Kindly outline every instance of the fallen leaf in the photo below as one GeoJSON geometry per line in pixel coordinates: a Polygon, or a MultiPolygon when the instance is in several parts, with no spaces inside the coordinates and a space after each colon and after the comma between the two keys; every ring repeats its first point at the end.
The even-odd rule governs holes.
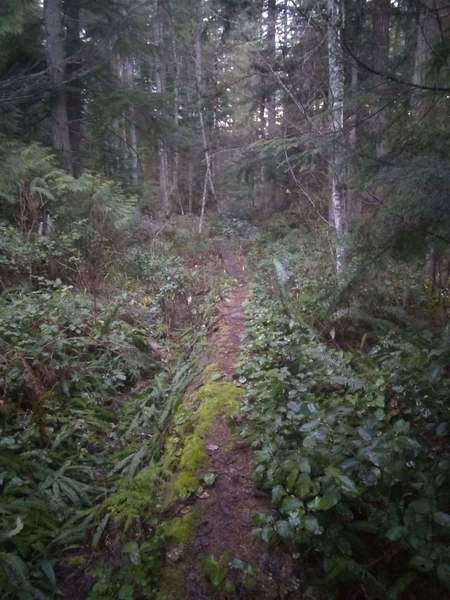
{"type": "Polygon", "coordinates": [[[205,474],[203,478],[204,483],[208,486],[212,486],[215,482],[217,477],[215,473],[211,472],[206,474],[205,474]]]}

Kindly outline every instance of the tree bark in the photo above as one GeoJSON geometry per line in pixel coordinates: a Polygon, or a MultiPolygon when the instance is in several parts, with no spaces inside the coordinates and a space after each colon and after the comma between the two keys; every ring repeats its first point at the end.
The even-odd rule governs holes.
{"type": "MultiPolygon", "coordinates": [[[[274,68],[276,59],[276,34],[277,12],[277,0],[268,0],[267,11],[267,39],[266,43],[267,47],[267,58],[271,67],[274,68]]],[[[274,137],[276,132],[276,97],[275,93],[269,93],[267,100],[267,121],[269,138],[274,137]]]]}
{"type": "Polygon", "coordinates": [[[192,159],[190,159],[188,165],[188,210],[189,214],[193,215],[193,190],[194,174],[193,163],[192,159]]]}
{"type": "MultiPolygon", "coordinates": [[[[74,176],[79,176],[81,169],[81,152],[83,107],[82,94],[82,82],[78,79],[71,79],[66,91],[67,101],[67,107],[70,141],[72,154],[73,172],[74,176]]],[[[80,31],[81,27],[80,22],[80,4],[78,0],[72,0],[65,3],[65,16],[67,33],[66,46],[66,52],[69,62],[67,69],[69,74],[75,73],[81,67],[81,59],[80,55],[81,47],[80,31]]]]}
{"type": "MultiPolygon", "coordinates": [[[[439,8],[440,4],[439,0],[422,0],[420,14],[417,26],[417,33],[416,50],[414,61],[413,83],[417,85],[424,85],[427,83],[426,78],[426,66],[432,55],[433,47],[439,39],[440,34],[439,19],[439,8]]],[[[425,120],[432,119],[434,115],[434,112],[427,116],[429,104],[429,95],[423,90],[415,89],[412,94],[411,99],[411,107],[417,119],[421,119],[423,128],[425,120]]],[[[432,290],[432,294],[435,294],[436,282],[436,267],[438,259],[435,247],[432,240],[428,238],[425,243],[426,248],[425,267],[425,278],[431,280],[432,290]]]]}
{"type": "MultiPolygon", "coordinates": [[[[128,110],[127,127],[127,145],[128,165],[129,179],[131,184],[135,186],[139,184],[139,158],[135,108],[131,102],[128,110]]],[[[124,60],[123,69],[123,73],[127,89],[130,90],[134,85],[135,76],[134,61],[130,57],[124,60]]]]}
{"type": "MultiPolygon", "coordinates": [[[[358,64],[353,58],[348,65],[346,74],[347,86],[350,91],[349,99],[345,107],[345,119],[348,127],[347,136],[348,147],[352,158],[357,156],[359,150],[360,138],[358,127],[364,109],[359,97],[360,75],[358,64]]],[[[365,0],[344,0],[345,22],[344,36],[347,44],[351,47],[352,52],[356,53],[360,51],[362,28],[363,30],[365,0]]],[[[353,186],[347,193],[347,203],[346,212],[348,228],[357,227],[361,221],[362,215],[362,204],[360,191],[353,186]]],[[[350,167],[349,172],[350,178],[354,173],[350,167]]]]}
{"type": "Polygon", "coordinates": [[[48,71],[53,90],[51,104],[52,131],[53,147],[60,157],[65,170],[69,173],[73,174],[73,164],[69,128],[69,123],[67,107],[67,99],[65,85],[65,58],[63,17],[61,0],[44,0],[44,14],[47,39],[46,52],[48,71]]]}
{"type": "MultiPolygon", "coordinates": [[[[179,107],[180,103],[179,83],[180,79],[180,66],[176,40],[175,30],[172,23],[171,31],[172,41],[172,49],[174,68],[173,94],[174,102],[173,108],[174,112],[173,116],[174,120],[175,128],[178,129],[180,121],[179,107]]],[[[184,214],[184,208],[180,197],[179,188],[179,155],[178,144],[176,144],[173,158],[172,181],[172,186],[170,194],[179,205],[181,213],[184,214]]]]}
{"type": "MultiPolygon", "coordinates": [[[[157,91],[162,97],[166,91],[166,66],[163,54],[164,50],[163,46],[164,38],[164,24],[162,10],[162,1],[158,0],[157,5],[157,11],[154,29],[155,37],[155,41],[158,47],[158,52],[155,76],[157,91]]],[[[168,152],[164,138],[161,135],[158,144],[159,169],[160,205],[161,213],[166,217],[170,216],[171,210],[171,204],[169,186],[169,177],[168,152]]]]}
{"type": "MultiPolygon", "coordinates": [[[[127,125],[125,117],[122,113],[115,117],[112,123],[112,129],[113,133],[111,146],[112,152],[112,160],[110,160],[110,174],[114,176],[127,177],[128,154],[127,141],[127,125]]],[[[122,89],[126,88],[127,84],[126,61],[120,54],[113,53],[111,59],[111,68],[114,79],[114,84],[117,88],[122,89]]]]}
{"type": "Polygon", "coordinates": [[[342,0],[328,0],[328,50],[329,72],[329,87],[332,141],[332,153],[330,169],[331,181],[331,205],[336,233],[336,268],[338,279],[341,279],[346,267],[345,237],[346,225],[346,188],[344,167],[344,61],[342,43],[342,29],[343,23],[342,0]]]}
{"type": "Polygon", "coordinates": [[[203,22],[202,17],[202,12],[200,9],[195,39],[195,70],[197,93],[197,105],[203,148],[205,163],[205,174],[201,204],[201,211],[199,225],[199,233],[203,232],[202,231],[208,195],[208,187],[210,190],[211,194],[215,199],[216,193],[212,173],[212,168],[209,144],[204,116],[204,102],[203,79],[203,62],[202,39],[203,22]]]}
{"type": "MultiPolygon", "coordinates": [[[[276,68],[277,51],[276,44],[276,39],[278,11],[277,0],[268,0],[267,5],[267,30],[266,45],[267,59],[269,67],[273,72],[276,68]]],[[[267,109],[267,132],[269,140],[275,138],[277,133],[277,102],[276,91],[273,90],[268,92],[266,101],[267,109]]],[[[278,208],[278,192],[274,166],[269,182],[268,189],[268,199],[270,206],[266,206],[269,210],[278,208]]]]}
{"type": "MultiPolygon", "coordinates": [[[[391,0],[378,0],[373,3],[372,11],[373,27],[373,40],[374,56],[373,65],[375,70],[382,73],[389,72],[388,64],[389,60],[391,0]]],[[[383,106],[386,102],[385,94],[386,90],[385,79],[375,76],[374,79],[374,92],[380,98],[379,102],[375,104],[377,113],[374,119],[373,125],[375,133],[375,138],[376,154],[377,158],[382,158],[386,152],[386,143],[385,134],[387,122],[387,117],[386,110],[383,106]]]]}
{"type": "MultiPolygon", "coordinates": [[[[422,0],[421,5],[421,10],[417,27],[417,38],[414,62],[413,83],[417,85],[426,85],[426,65],[431,57],[434,44],[438,41],[440,33],[438,14],[440,2],[437,0],[422,0]]],[[[412,108],[419,114],[423,113],[426,108],[424,101],[426,94],[424,90],[415,89],[412,94],[411,103],[412,108]]]]}

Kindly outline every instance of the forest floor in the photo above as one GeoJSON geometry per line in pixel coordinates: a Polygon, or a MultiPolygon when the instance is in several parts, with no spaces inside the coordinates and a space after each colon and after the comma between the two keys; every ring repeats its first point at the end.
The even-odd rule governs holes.
{"type": "MultiPolygon", "coordinates": [[[[253,477],[252,450],[238,435],[236,429],[224,414],[218,416],[206,434],[206,445],[209,457],[200,474],[213,473],[215,477],[214,485],[195,497],[191,504],[181,506],[177,509],[184,514],[193,511],[199,515],[199,524],[195,534],[178,560],[177,569],[182,589],[177,588],[176,597],[191,600],[239,598],[292,598],[292,558],[279,547],[272,547],[252,534],[257,513],[270,513],[270,499],[257,489],[253,477]],[[291,590],[284,588],[289,580],[291,590]]],[[[208,341],[208,349],[202,361],[203,366],[213,365],[222,382],[231,382],[240,353],[241,340],[245,331],[246,321],[243,305],[249,294],[244,269],[237,251],[230,243],[222,242],[218,247],[225,269],[236,282],[218,306],[218,315],[208,341]]],[[[238,413],[237,423],[241,418],[238,413]]]]}

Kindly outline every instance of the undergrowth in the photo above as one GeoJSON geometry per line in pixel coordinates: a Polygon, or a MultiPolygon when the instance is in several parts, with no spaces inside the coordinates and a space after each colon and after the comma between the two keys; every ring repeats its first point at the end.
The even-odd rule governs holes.
{"type": "MultiPolygon", "coordinates": [[[[295,542],[307,580],[326,590],[327,597],[354,598],[441,598],[447,595],[450,582],[450,517],[448,503],[450,493],[448,437],[450,383],[448,368],[450,345],[447,333],[423,327],[423,308],[408,307],[411,321],[419,311],[420,317],[413,327],[402,327],[394,316],[377,319],[377,303],[365,302],[365,318],[357,322],[348,310],[344,321],[328,311],[333,304],[333,280],[326,259],[317,247],[277,242],[258,247],[258,272],[247,309],[249,324],[241,368],[241,381],[246,381],[247,393],[244,405],[249,421],[247,432],[254,444],[256,474],[259,485],[270,492],[277,516],[260,515],[255,533],[269,542],[274,535],[295,542]],[[279,257],[274,267],[272,257],[279,257]],[[346,339],[346,329],[352,330],[346,339]]],[[[387,291],[390,304],[398,294],[390,287],[387,291]]]]}
{"type": "MultiPolygon", "coordinates": [[[[78,206],[80,221],[45,237],[10,224],[2,226],[0,281],[4,289],[0,302],[0,578],[2,598],[41,599],[59,597],[75,586],[81,596],[104,597],[129,597],[156,589],[158,566],[162,558],[163,536],[155,526],[155,516],[160,514],[156,496],[150,490],[154,477],[154,465],[160,458],[181,399],[194,374],[196,360],[204,345],[206,329],[223,282],[220,270],[211,259],[195,273],[174,250],[175,240],[159,240],[158,244],[128,245],[122,228],[118,239],[117,221],[110,208],[123,197],[113,186],[87,174],[77,183],[57,170],[48,179],[48,202],[53,203],[55,193],[88,195],[90,188],[98,187],[93,204],[104,202],[108,210],[99,224],[83,225],[82,203],[78,206]],[[110,568],[123,573],[113,585],[110,568]],[[111,535],[115,540],[115,551],[110,550],[111,535]],[[102,255],[95,249],[100,243],[102,255]]],[[[184,241],[185,252],[195,250],[195,242],[184,241]]]]}
{"type": "Polygon", "coordinates": [[[199,472],[207,458],[205,433],[220,413],[232,418],[238,409],[238,400],[242,392],[237,385],[207,380],[208,368],[203,375],[207,381],[176,407],[168,422],[169,426],[159,453],[153,453],[147,464],[134,475],[128,474],[119,481],[116,489],[109,494],[99,508],[101,517],[97,543],[102,538],[108,538],[109,533],[120,527],[120,534],[115,533],[115,548],[122,548],[122,556],[130,546],[135,548],[141,575],[136,579],[136,571],[126,556],[115,560],[120,566],[120,570],[111,566],[111,559],[96,564],[97,580],[89,594],[90,600],[97,600],[115,597],[133,597],[158,598],[161,581],[167,582],[168,567],[165,560],[167,547],[174,546],[174,551],[179,554],[195,531],[199,518],[197,513],[189,513],[180,517],[170,518],[171,511],[179,503],[186,500],[195,493],[201,493],[204,483],[199,472]],[[142,556],[141,547],[147,550],[142,556]],[[151,539],[151,552],[148,544],[151,539]]]}

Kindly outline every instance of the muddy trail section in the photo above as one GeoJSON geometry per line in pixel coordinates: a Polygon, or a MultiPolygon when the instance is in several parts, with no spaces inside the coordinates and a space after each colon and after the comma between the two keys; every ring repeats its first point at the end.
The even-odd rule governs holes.
{"type": "MultiPolygon", "coordinates": [[[[168,575],[178,578],[177,590],[162,596],[169,599],[190,600],[222,600],[240,598],[299,598],[299,591],[292,588],[293,581],[292,564],[289,554],[278,547],[270,546],[252,534],[257,513],[270,513],[270,500],[256,488],[253,476],[252,449],[238,437],[240,416],[238,412],[232,422],[226,414],[219,414],[204,436],[208,455],[206,463],[200,468],[200,476],[211,476],[215,483],[201,492],[188,504],[178,507],[179,514],[195,513],[197,520],[197,527],[181,556],[168,554],[169,561],[173,561],[172,574],[169,566],[168,575]]],[[[209,336],[208,347],[204,360],[204,366],[214,364],[217,373],[216,378],[225,384],[231,385],[234,370],[240,354],[240,347],[246,324],[243,305],[249,293],[243,268],[237,251],[229,243],[223,242],[217,246],[225,268],[235,282],[218,306],[218,314],[209,336]]]]}

